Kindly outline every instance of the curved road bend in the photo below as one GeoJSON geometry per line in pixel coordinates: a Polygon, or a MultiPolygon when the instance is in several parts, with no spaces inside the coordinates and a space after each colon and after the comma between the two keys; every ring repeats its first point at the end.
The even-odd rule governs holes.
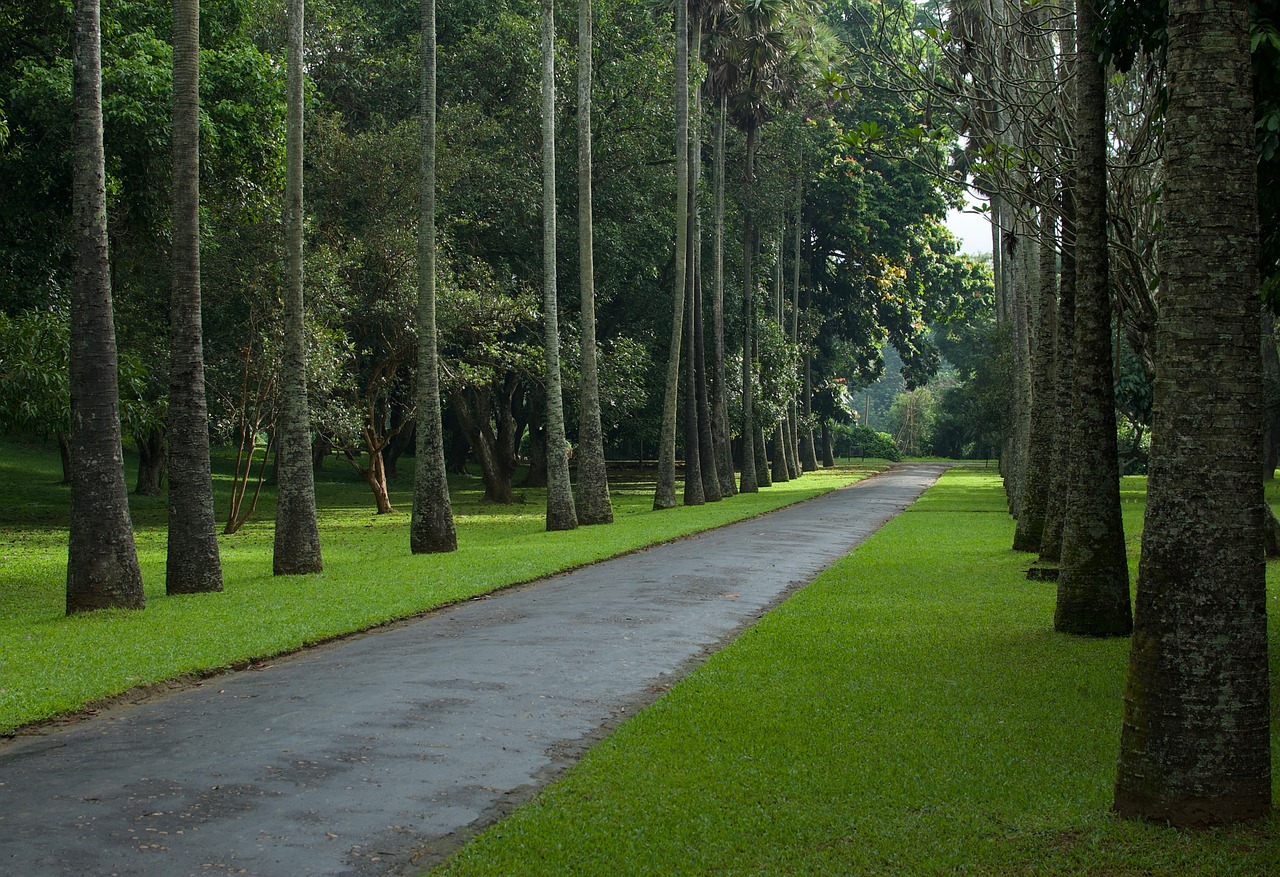
{"type": "Polygon", "coordinates": [[[413,873],[543,785],[619,719],[634,712],[795,588],[808,582],[918,497],[946,467],[912,464],[775,513],[452,607],[406,624],[298,653],[263,670],[215,677],[201,686],[0,745],[0,873],[36,877],[47,875],[177,877],[228,873],[276,877],[413,873]]]}

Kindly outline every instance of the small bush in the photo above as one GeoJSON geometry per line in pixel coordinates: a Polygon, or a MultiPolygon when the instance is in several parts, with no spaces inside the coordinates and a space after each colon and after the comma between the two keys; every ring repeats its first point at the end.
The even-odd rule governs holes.
{"type": "Polygon", "coordinates": [[[901,461],[901,451],[891,435],[883,432],[877,432],[864,425],[841,425],[837,427],[836,444],[836,452],[841,457],[880,458],[896,462],[901,461]]]}

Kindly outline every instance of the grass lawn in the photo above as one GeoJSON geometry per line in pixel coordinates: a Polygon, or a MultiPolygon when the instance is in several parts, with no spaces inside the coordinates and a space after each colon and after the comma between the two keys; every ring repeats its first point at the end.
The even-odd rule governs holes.
{"type": "MultiPolygon", "coordinates": [[[[1030,556],[1011,553],[1013,528],[998,481],[989,470],[954,469],[918,503],[592,750],[582,762],[530,803],[476,838],[440,870],[443,875],[518,874],[697,874],[1280,875],[1280,819],[1242,828],[1191,833],[1122,821],[1109,814],[1128,640],[1099,641],[1053,634],[1054,585],[1025,580],[1030,556]]],[[[1145,482],[1131,477],[1123,482],[1126,523],[1134,574],[1145,482]]],[[[1271,626],[1272,679],[1280,681],[1280,624],[1271,626]]],[[[1273,586],[1269,609],[1280,616],[1277,588],[1273,586]]]]}
{"type": "MultiPolygon", "coordinates": [[[[885,467],[883,461],[853,464],[703,507],[652,512],[652,470],[619,478],[614,483],[615,524],[558,533],[545,533],[545,490],[523,490],[525,503],[509,506],[482,505],[479,478],[457,478],[451,483],[460,549],[449,555],[412,556],[407,543],[413,460],[403,460],[391,494],[399,514],[377,516],[368,487],[345,465],[331,459],[316,482],[325,572],[313,576],[276,578],[271,575],[274,496],[267,488],[255,518],[236,535],[220,538],[225,584],[224,594],[165,596],[165,498],[130,497],[148,605],[141,612],[105,611],[65,618],[66,542],[69,489],[61,485],[56,449],[0,441],[0,726],[0,734],[142,686],[274,655],[500,588],[768,511],[836,488],[885,467]]],[[[231,460],[215,459],[215,505],[220,517],[228,506],[231,460]]],[[[131,484],[136,462],[127,463],[131,484]]]]}

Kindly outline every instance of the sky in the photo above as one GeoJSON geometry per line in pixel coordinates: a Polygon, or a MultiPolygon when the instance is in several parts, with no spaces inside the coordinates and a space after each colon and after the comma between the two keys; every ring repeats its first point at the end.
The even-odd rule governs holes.
{"type": "MultiPolygon", "coordinates": [[[[992,249],[991,227],[986,215],[966,211],[950,210],[946,220],[946,226],[961,242],[961,253],[973,255],[990,254],[992,249]]],[[[972,204],[978,204],[971,197],[967,196],[972,204]]]]}

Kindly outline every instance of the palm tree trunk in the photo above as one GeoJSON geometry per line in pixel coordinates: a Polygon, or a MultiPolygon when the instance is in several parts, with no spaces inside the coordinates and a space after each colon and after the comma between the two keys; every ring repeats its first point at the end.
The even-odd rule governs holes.
{"type": "Polygon", "coordinates": [[[557,290],[555,138],[555,91],[554,68],[555,49],[554,0],[542,0],[542,108],[543,162],[543,232],[544,282],[543,293],[544,341],[546,372],[547,448],[548,475],[546,525],[548,531],[570,530],[578,526],[570,480],[565,431],[560,365],[557,290]]]}
{"type": "MultiPolygon", "coordinates": [[[[797,172],[795,198],[794,237],[790,332],[791,343],[799,350],[800,279],[801,275],[803,202],[803,181],[797,172]]],[[[791,456],[790,466],[793,477],[799,477],[805,472],[800,450],[799,419],[799,401],[793,396],[789,401],[788,422],[788,449],[791,456]]],[[[797,377],[802,377],[802,367],[798,358],[792,367],[799,373],[797,377]]]]}
{"type": "Polygon", "coordinates": [[[99,0],[77,0],[74,12],[74,85],[73,202],[75,261],[72,289],[70,355],[71,433],[71,488],[66,605],[67,614],[103,608],[143,608],[145,600],[131,523],[124,472],[119,416],[117,360],[108,257],[101,91],[101,30],[99,0]]]}
{"type": "Polygon", "coordinates": [[[747,131],[744,176],[742,263],[743,273],[743,304],[742,387],[742,460],[740,492],[747,493],[758,492],[760,481],[757,468],[756,437],[758,431],[754,414],[753,365],[755,306],[755,288],[752,266],[754,226],[751,202],[757,132],[754,127],[747,131]]]}
{"type": "Polygon", "coordinates": [[[1106,213],[1106,72],[1090,51],[1099,22],[1097,0],[1079,3],[1077,41],[1080,62],[1077,66],[1077,140],[1080,164],[1076,180],[1077,221],[1076,238],[1077,277],[1074,328],[1075,337],[1073,427],[1068,466],[1068,484],[1054,625],[1059,632],[1097,636],[1127,636],[1132,628],[1129,579],[1120,506],[1110,329],[1112,312],[1109,292],[1106,213]]]}
{"type": "Polygon", "coordinates": [[[413,554],[450,552],[457,549],[456,529],[452,513],[443,445],[442,405],[439,381],[436,315],[436,240],[435,206],[436,196],[436,19],[435,0],[421,0],[422,50],[420,96],[420,148],[419,189],[417,385],[414,490],[410,529],[410,547],[413,554]]]}
{"type": "Polygon", "coordinates": [[[1258,364],[1259,327],[1257,183],[1250,47],[1250,10],[1245,0],[1170,0],[1169,12],[1167,144],[1165,150],[1165,227],[1161,245],[1163,283],[1157,341],[1153,439],[1135,623],[1126,693],[1115,807],[1121,815],[1190,826],[1264,818],[1272,813],[1272,793],[1265,567],[1261,543],[1264,507],[1260,470],[1263,402],[1258,364]]]}
{"type": "Polygon", "coordinates": [[[1053,392],[1053,341],[1056,323],[1056,276],[1055,217],[1046,206],[1040,210],[1038,275],[1034,281],[1031,371],[1032,387],[1027,458],[1024,473],[1022,513],[1018,519],[1013,544],[1014,551],[1039,552],[1042,545],[1052,461],[1054,419],[1056,398],[1053,392]]]}
{"type": "Polygon", "coordinates": [[[683,316],[685,307],[686,287],[688,220],[687,194],[689,182],[688,157],[688,121],[689,115],[688,66],[687,0],[678,0],[675,4],[675,98],[676,120],[675,155],[676,172],[675,195],[676,212],[674,302],[660,439],[657,486],[653,508],[658,509],[672,508],[676,505],[675,484],[675,439],[680,356],[683,339],[683,316]]]}
{"type": "Polygon", "coordinates": [[[603,443],[600,406],[595,311],[593,238],[591,113],[592,109],[592,0],[579,0],[578,95],[578,216],[581,311],[581,383],[579,429],[577,499],[578,520],[583,525],[611,523],[613,518],[603,443]]]}
{"type": "Polygon", "coordinates": [[[712,386],[713,430],[717,472],[723,497],[733,496],[737,491],[734,475],[731,435],[728,414],[728,388],[725,364],[724,288],[725,154],[727,98],[722,97],[719,103],[714,132],[714,187],[715,191],[714,244],[714,268],[712,306],[713,359],[712,386]]]}
{"type": "MultiPolygon", "coordinates": [[[[691,244],[687,258],[691,273],[691,318],[694,343],[689,365],[693,378],[693,396],[697,419],[697,445],[704,501],[717,503],[722,497],[712,424],[705,358],[704,308],[703,293],[703,250],[700,202],[702,173],[702,115],[701,88],[693,88],[690,121],[689,173],[691,244]]],[[[703,35],[703,15],[696,15],[692,24],[691,54],[695,62],[700,57],[703,35]]]]}
{"type": "Polygon", "coordinates": [[[214,511],[202,343],[199,225],[199,0],[174,0],[174,29],[172,279],[170,311],[170,355],[168,431],[169,478],[166,589],[167,594],[214,592],[223,590],[214,511]]]}
{"type": "Polygon", "coordinates": [[[303,90],[304,0],[288,0],[288,69],[285,215],[286,279],[284,297],[284,349],[280,366],[281,406],[279,418],[277,453],[278,485],[273,571],[277,575],[321,572],[323,565],[318,534],[311,451],[309,406],[307,396],[305,322],[303,299],[303,90]]]}
{"type": "Polygon", "coordinates": [[[1039,558],[1042,563],[1056,563],[1060,561],[1067,488],[1067,473],[1072,426],[1071,416],[1073,385],[1075,290],[1076,281],[1074,184],[1070,178],[1063,180],[1062,207],[1062,239],[1057,328],[1055,335],[1054,367],[1055,420],[1052,471],[1039,558]]]}

